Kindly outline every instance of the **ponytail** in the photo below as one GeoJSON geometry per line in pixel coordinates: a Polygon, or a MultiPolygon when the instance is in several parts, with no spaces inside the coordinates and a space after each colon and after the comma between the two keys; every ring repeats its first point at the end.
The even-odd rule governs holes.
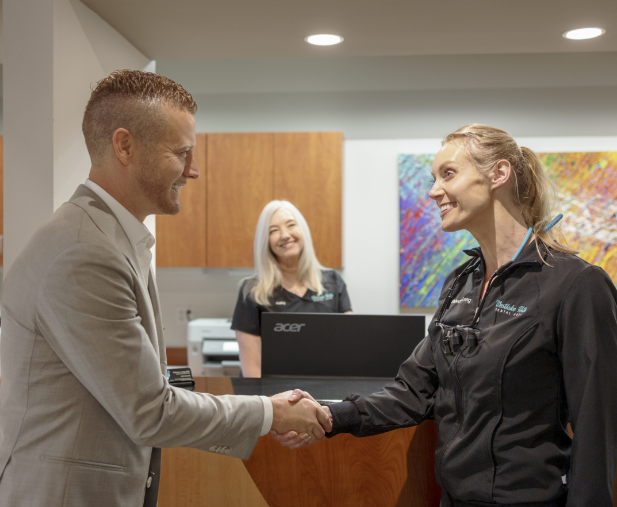
{"type": "Polygon", "coordinates": [[[455,141],[461,141],[466,149],[469,160],[473,162],[480,172],[485,172],[489,170],[500,160],[507,160],[512,167],[514,179],[512,186],[512,196],[515,203],[519,206],[526,225],[531,227],[536,239],[536,245],[539,249],[538,239],[556,251],[575,255],[576,251],[555,240],[555,233],[564,238],[559,231],[553,228],[548,231],[543,230],[552,221],[553,205],[556,199],[556,192],[551,182],[546,175],[538,157],[531,149],[524,147],[519,147],[512,137],[503,130],[480,124],[470,124],[459,129],[445,138],[443,144],[455,141]]]}

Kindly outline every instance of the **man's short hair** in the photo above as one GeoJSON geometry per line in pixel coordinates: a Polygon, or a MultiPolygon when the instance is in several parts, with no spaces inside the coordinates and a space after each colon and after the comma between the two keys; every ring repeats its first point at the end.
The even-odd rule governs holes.
{"type": "Polygon", "coordinates": [[[164,105],[193,114],[197,111],[197,105],[192,96],[182,86],[163,76],[153,73],[134,70],[117,70],[94,85],[92,93],[85,110],[82,127],[87,148],[93,161],[102,159],[111,146],[113,132],[119,128],[125,128],[141,142],[148,146],[154,145],[165,131],[167,124],[166,116],[163,110],[164,105]]]}

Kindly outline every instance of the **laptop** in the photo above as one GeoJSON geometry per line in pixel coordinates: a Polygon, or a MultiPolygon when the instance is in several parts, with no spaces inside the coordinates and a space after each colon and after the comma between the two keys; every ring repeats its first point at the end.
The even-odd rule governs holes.
{"type": "Polygon", "coordinates": [[[273,313],[261,314],[262,360],[262,377],[285,376],[309,377],[394,378],[402,364],[425,336],[425,317],[413,315],[378,315],[299,313],[273,313]]]}

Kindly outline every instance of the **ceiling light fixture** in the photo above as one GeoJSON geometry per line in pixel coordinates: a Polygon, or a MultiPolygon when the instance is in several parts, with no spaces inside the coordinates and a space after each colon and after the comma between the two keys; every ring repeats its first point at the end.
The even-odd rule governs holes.
{"type": "Polygon", "coordinates": [[[305,41],[312,45],[326,46],[333,45],[341,43],[344,39],[340,36],[331,34],[316,34],[305,37],[305,41]]]}
{"type": "Polygon", "coordinates": [[[599,28],[582,28],[568,31],[563,34],[563,37],[574,40],[580,40],[593,38],[598,37],[604,34],[606,30],[599,28]]]}

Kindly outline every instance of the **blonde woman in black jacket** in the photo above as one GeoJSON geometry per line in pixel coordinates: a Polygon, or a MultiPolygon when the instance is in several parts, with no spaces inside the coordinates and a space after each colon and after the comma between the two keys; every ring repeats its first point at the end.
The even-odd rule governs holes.
{"type": "MultiPolygon", "coordinates": [[[[617,290],[603,269],[589,264],[555,240],[550,211],[550,184],[535,153],[519,146],[505,131],[474,123],[447,136],[432,168],[434,183],[429,194],[440,210],[443,231],[469,230],[481,247],[467,252],[469,259],[448,276],[441,293],[440,308],[429,326],[429,334],[400,368],[395,385],[365,397],[353,395],[324,409],[334,422],[330,436],[345,432],[361,437],[415,425],[434,417],[440,433],[436,451],[436,476],[442,488],[442,506],[611,507],[617,458],[617,290]],[[571,424],[575,437],[568,436],[567,423],[571,424]]],[[[274,435],[286,445],[296,448],[305,445],[303,438],[274,435]]],[[[298,391],[293,398],[309,395],[298,391]]]]}

